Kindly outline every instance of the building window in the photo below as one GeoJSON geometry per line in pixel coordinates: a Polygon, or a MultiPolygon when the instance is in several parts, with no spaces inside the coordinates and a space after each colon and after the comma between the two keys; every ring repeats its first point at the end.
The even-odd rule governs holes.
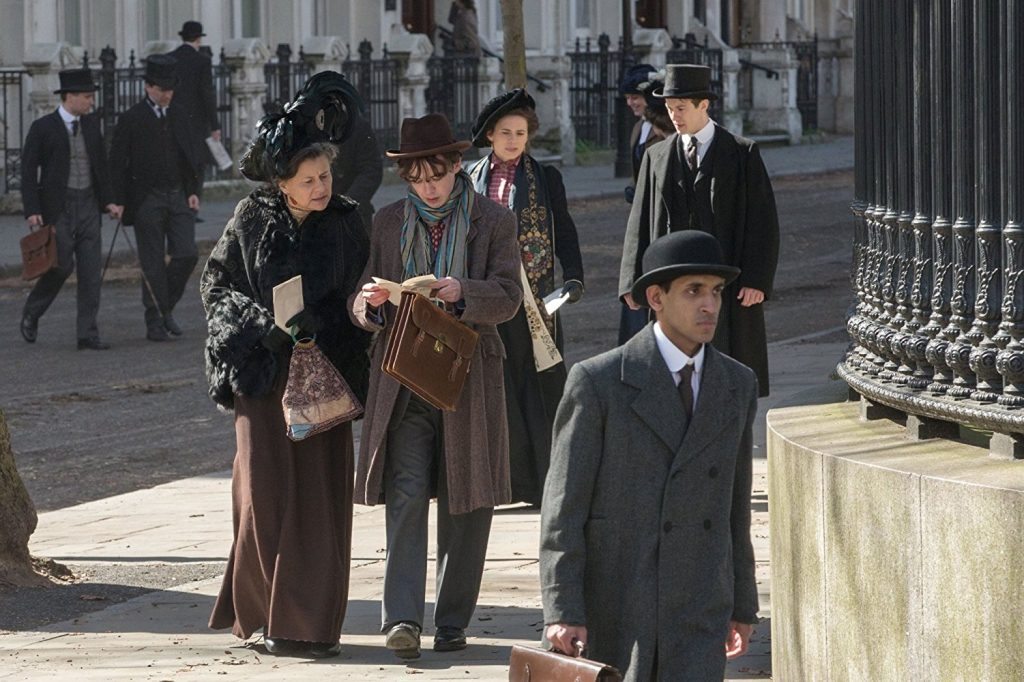
{"type": "Polygon", "coordinates": [[[242,37],[246,38],[261,37],[261,11],[259,0],[242,0],[241,7],[241,19],[242,37]]]}
{"type": "Polygon", "coordinates": [[[73,45],[82,45],[82,31],[81,0],[64,0],[63,14],[64,32],[63,40],[73,45]]]}
{"type": "Polygon", "coordinates": [[[706,25],[707,19],[707,0],[693,0],[693,16],[706,25]]]}
{"type": "Polygon", "coordinates": [[[591,0],[575,0],[575,29],[590,29],[591,25],[591,0]]]}

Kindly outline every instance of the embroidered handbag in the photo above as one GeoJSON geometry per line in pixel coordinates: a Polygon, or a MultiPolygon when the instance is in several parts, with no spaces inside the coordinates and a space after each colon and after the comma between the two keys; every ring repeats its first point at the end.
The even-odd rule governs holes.
{"type": "Polygon", "coordinates": [[[31,232],[20,240],[23,265],[22,280],[31,280],[39,277],[58,265],[56,238],[56,229],[54,225],[46,225],[39,229],[31,232]]]}
{"type": "Polygon", "coordinates": [[[580,657],[575,658],[558,652],[536,648],[513,645],[510,661],[509,682],[621,682],[622,677],[619,671],[612,666],[580,657]]]}
{"type": "Polygon", "coordinates": [[[478,339],[477,333],[445,312],[422,295],[403,290],[396,318],[391,328],[381,370],[394,378],[432,405],[443,410],[454,411],[457,407],[478,339]]]}
{"type": "Polygon", "coordinates": [[[287,380],[282,400],[282,404],[288,437],[294,441],[299,441],[356,418],[363,412],[363,408],[343,377],[312,340],[302,340],[296,342],[291,355],[287,380]]]}

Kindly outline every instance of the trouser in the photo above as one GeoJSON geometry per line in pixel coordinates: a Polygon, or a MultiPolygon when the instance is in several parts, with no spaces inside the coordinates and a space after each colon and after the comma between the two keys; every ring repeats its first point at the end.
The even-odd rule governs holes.
{"type": "Polygon", "coordinates": [[[403,389],[396,406],[396,415],[389,426],[388,445],[383,482],[386,508],[387,552],[382,610],[382,632],[398,621],[414,622],[422,627],[424,621],[428,528],[428,512],[433,476],[437,481],[437,557],[434,626],[467,628],[474,611],[480,588],[493,510],[485,508],[458,515],[450,514],[443,451],[442,412],[403,389]],[[408,404],[403,411],[401,406],[407,396],[408,404]]]}
{"type": "Polygon", "coordinates": [[[63,211],[56,224],[56,238],[58,265],[40,278],[31,291],[24,306],[23,314],[37,321],[53,302],[66,280],[77,267],[77,339],[88,339],[98,336],[97,316],[100,303],[102,250],[101,233],[101,220],[95,196],[91,188],[80,190],[68,188],[63,211]]]}
{"type": "Polygon", "coordinates": [[[195,239],[194,212],[188,207],[185,193],[179,190],[166,192],[151,190],[139,206],[134,223],[140,266],[148,282],[142,281],[142,296],[147,327],[160,323],[165,315],[169,315],[183,294],[189,278],[198,260],[198,254],[195,239]],[[165,260],[165,251],[169,258],[165,260]]]}

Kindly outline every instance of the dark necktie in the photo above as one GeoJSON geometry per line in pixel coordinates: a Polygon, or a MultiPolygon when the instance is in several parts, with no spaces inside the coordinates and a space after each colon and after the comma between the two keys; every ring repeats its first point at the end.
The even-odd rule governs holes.
{"type": "Polygon", "coordinates": [[[696,136],[691,136],[686,149],[686,159],[691,171],[696,174],[698,167],[698,142],[696,136]]]}
{"type": "Polygon", "coordinates": [[[77,136],[79,132],[80,127],[80,123],[78,119],[74,119],[72,122],[72,136],[77,136]]]}
{"type": "Polygon", "coordinates": [[[431,224],[429,227],[429,233],[433,252],[436,253],[439,247],[445,231],[445,223],[443,220],[431,224]]]}
{"type": "Polygon", "coordinates": [[[692,384],[692,380],[694,369],[694,363],[687,363],[680,371],[680,382],[677,387],[686,413],[688,418],[691,418],[693,413],[694,399],[692,384]]]}

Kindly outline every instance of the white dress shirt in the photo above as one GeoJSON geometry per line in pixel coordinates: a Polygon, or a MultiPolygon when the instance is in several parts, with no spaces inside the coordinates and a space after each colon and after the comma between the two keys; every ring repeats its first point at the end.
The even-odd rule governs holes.
{"type": "Polygon", "coordinates": [[[645,144],[653,128],[653,126],[651,122],[646,119],[642,121],[640,133],[638,139],[638,145],[641,146],[645,144]]]}
{"type": "Polygon", "coordinates": [[[693,136],[689,134],[682,134],[684,149],[688,148],[691,137],[697,137],[697,142],[698,168],[702,161],[713,139],[715,132],[715,122],[709,118],[708,123],[699,131],[693,136]]]}
{"type": "Polygon", "coordinates": [[[681,380],[681,371],[685,365],[692,364],[694,368],[691,383],[694,401],[694,409],[696,409],[705,352],[705,348],[703,344],[694,356],[689,356],[677,347],[665,334],[661,328],[660,323],[656,322],[654,326],[654,332],[658,348],[668,368],[672,374],[673,381],[677,387],[681,380]]]}
{"type": "Polygon", "coordinates": [[[73,123],[80,120],[79,117],[70,114],[62,105],[58,107],[58,112],[65,125],[69,135],[73,135],[73,123]]]}

